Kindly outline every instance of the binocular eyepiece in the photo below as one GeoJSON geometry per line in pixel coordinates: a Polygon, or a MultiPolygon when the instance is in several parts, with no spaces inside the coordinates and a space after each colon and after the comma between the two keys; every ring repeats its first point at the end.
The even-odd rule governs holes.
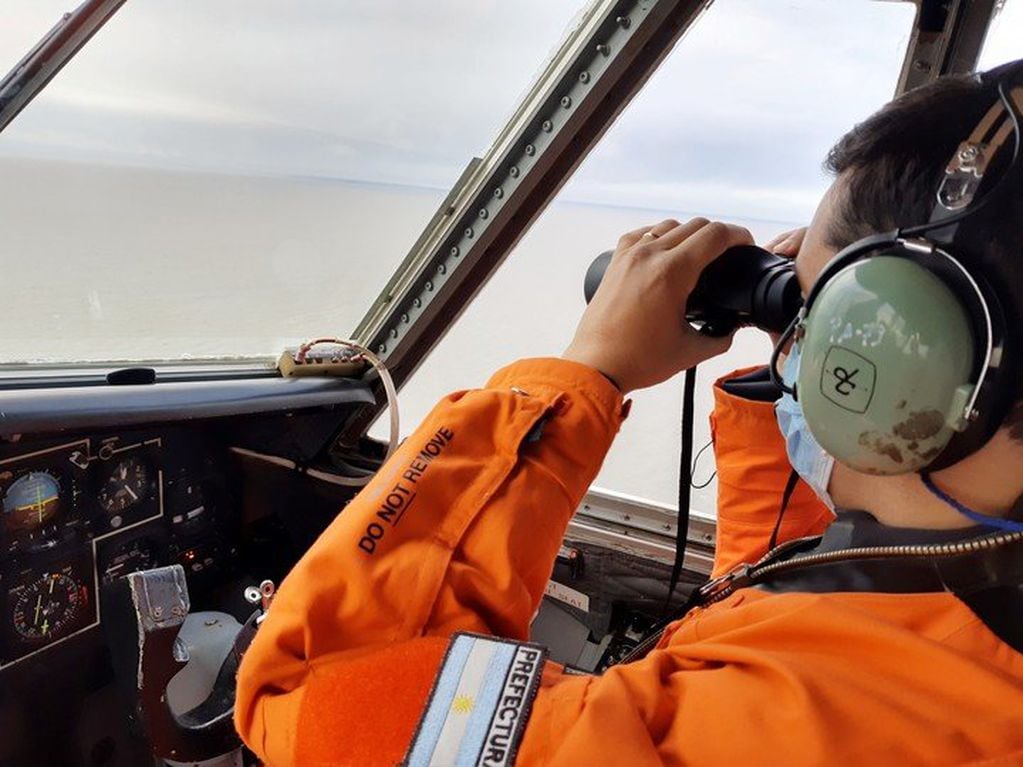
{"type": "MultiPolygon", "coordinates": [[[[797,315],[803,301],[792,261],[755,246],[736,246],[727,250],[703,271],[687,301],[685,318],[707,336],[725,336],[744,326],[754,326],[769,332],[782,333],[797,315]]],[[[584,294],[588,304],[596,292],[612,257],[613,251],[606,251],[597,257],[587,271],[584,283],[584,294]]]]}

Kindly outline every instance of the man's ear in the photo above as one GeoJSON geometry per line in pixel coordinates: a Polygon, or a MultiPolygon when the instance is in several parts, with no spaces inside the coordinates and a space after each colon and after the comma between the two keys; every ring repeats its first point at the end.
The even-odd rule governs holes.
{"type": "Polygon", "coordinates": [[[1006,430],[1011,439],[1018,442],[1023,446],[1023,399],[1015,403],[1006,417],[1001,428],[1006,430]]]}
{"type": "MultiPolygon", "coordinates": [[[[1004,437],[1006,445],[1017,453],[1019,463],[1016,465],[1023,465],[1023,402],[1017,402],[1013,407],[1003,426],[996,433],[995,438],[1004,437]]],[[[1023,520],[1023,490],[1011,507],[1008,515],[1010,519],[1023,520]]]]}

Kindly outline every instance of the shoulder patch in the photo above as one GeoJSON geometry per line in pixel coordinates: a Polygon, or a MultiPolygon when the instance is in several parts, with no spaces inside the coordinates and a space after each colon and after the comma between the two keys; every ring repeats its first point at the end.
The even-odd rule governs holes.
{"type": "Polygon", "coordinates": [[[427,704],[404,762],[405,767],[506,767],[512,765],[537,693],[547,653],[544,646],[467,633],[457,633],[453,637],[430,694],[427,704]]]}

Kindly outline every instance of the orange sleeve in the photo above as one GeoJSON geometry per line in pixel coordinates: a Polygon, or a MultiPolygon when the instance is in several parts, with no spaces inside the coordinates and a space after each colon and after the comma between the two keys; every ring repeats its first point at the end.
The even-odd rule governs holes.
{"type": "MultiPolygon", "coordinates": [[[[714,576],[720,575],[743,563],[753,562],[765,554],[780,510],[785,486],[792,470],[787,458],[784,441],[778,427],[773,403],[748,400],[725,391],[722,385],[728,379],[751,372],[754,368],[737,371],[717,381],[714,388],[715,406],[711,419],[718,483],[718,510],[714,576]]],[[[833,515],[806,484],[800,480],[789,502],[778,538],[779,542],[821,533],[832,521],[833,515]]]]}
{"type": "Polygon", "coordinates": [[[372,480],[326,530],[286,578],[239,671],[235,718],[242,739],[269,764],[361,763],[358,755],[369,741],[381,763],[400,760],[416,722],[405,709],[422,706],[450,634],[462,630],[525,639],[571,515],[596,474],[622,419],[623,405],[620,393],[594,369],[562,360],[528,360],[499,371],[485,389],[454,394],[442,401],[372,480]],[[384,718],[369,726],[376,710],[384,718]]]}
{"type": "MultiPolygon", "coordinates": [[[[454,630],[525,637],[571,513],[595,474],[621,421],[622,398],[597,372],[562,361],[525,361],[500,372],[484,390],[455,394],[443,400],[366,489],[344,510],[288,576],[239,669],[235,721],[246,743],[270,766],[394,765],[403,760],[454,630]]],[[[776,595],[747,588],[668,627],[659,646],[641,661],[615,666],[599,677],[564,673],[557,664],[547,663],[515,763],[556,767],[587,765],[741,764],[769,760],[784,764],[859,763],[893,752],[906,764],[965,763],[968,755],[1005,753],[1019,742],[1010,707],[1022,688],[999,667],[948,652],[942,642],[976,624],[976,617],[952,595],[776,595]],[[957,720],[990,725],[966,737],[957,720]],[[943,716],[956,725],[936,729],[943,716]],[[842,736],[856,723],[855,737],[842,736]]],[[[788,468],[769,406],[731,400],[720,391],[715,419],[723,497],[721,525],[727,558],[745,556],[769,535],[788,468]]],[[[785,533],[825,524],[826,509],[798,492],[785,533]]]]}

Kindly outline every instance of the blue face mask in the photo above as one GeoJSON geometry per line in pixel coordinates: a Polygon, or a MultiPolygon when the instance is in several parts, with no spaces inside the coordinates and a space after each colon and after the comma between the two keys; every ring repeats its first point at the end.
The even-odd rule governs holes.
{"type": "MultiPolygon", "coordinates": [[[[785,440],[788,458],[792,467],[803,480],[832,511],[836,507],[827,491],[834,464],[834,458],[824,451],[810,432],[800,405],[790,394],[785,393],[775,406],[775,411],[779,427],[785,440]]],[[[793,387],[798,377],[800,360],[799,345],[794,343],[782,369],[782,378],[787,385],[793,387]]]]}

